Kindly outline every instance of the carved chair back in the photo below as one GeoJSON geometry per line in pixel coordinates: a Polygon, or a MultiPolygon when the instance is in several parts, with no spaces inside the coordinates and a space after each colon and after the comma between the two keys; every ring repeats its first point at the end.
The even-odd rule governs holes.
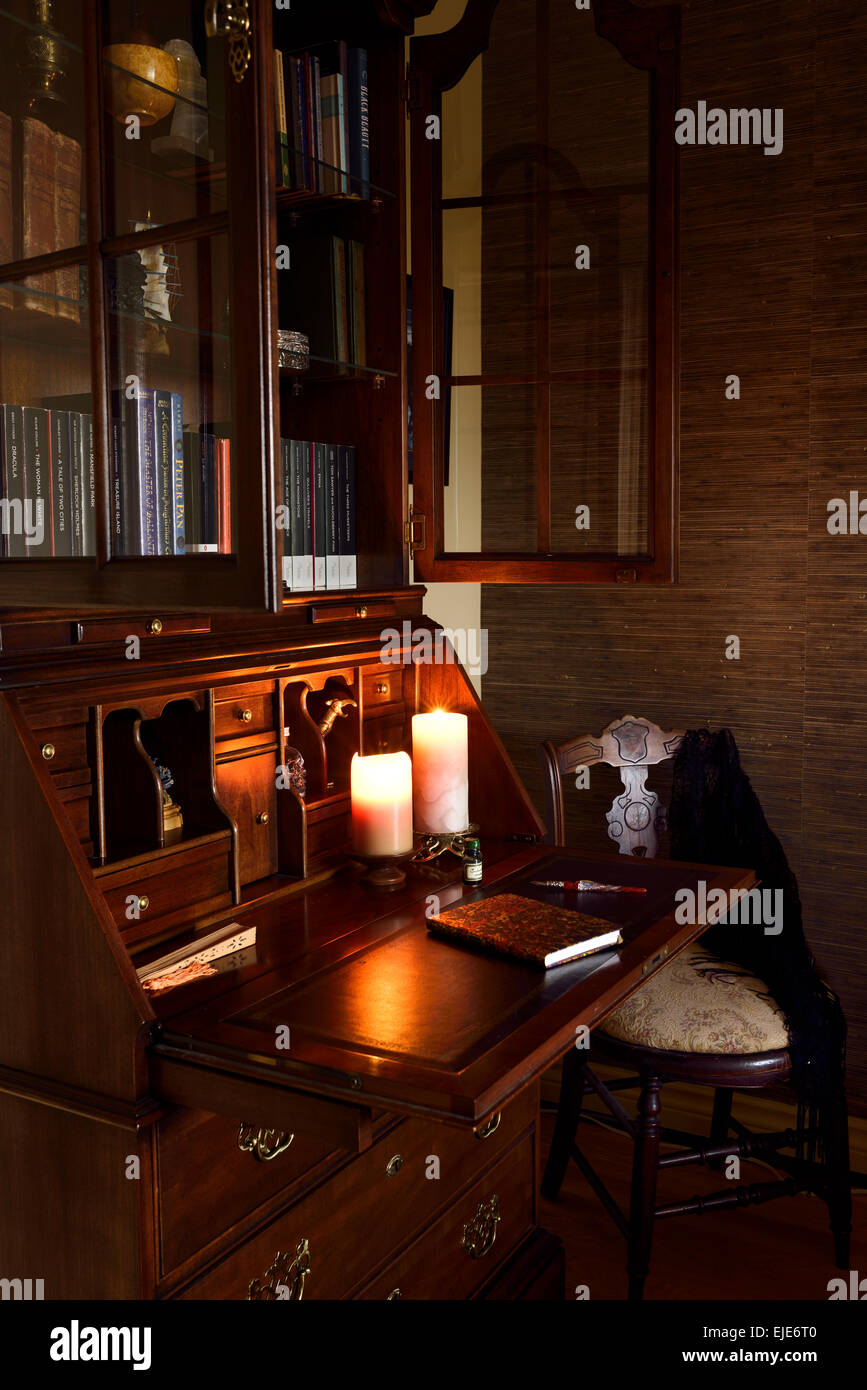
{"type": "Polygon", "coordinates": [[[615,797],[606,815],[609,836],[618,846],[620,853],[652,858],[657,854],[659,835],[666,829],[666,811],[657,794],[646,787],[648,768],[672,757],[682,741],[683,731],[664,731],[647,719],[625,714],[607,726],[599,736],[586,735],[572,738],[557,744],[547,740],[542,746],[541,753],[545,769],[546,821],[549,841],[563,845],[565,838],[564,778],[580,774],[594,764],[605,763],[620,770],[623,791],[615,797]]]}

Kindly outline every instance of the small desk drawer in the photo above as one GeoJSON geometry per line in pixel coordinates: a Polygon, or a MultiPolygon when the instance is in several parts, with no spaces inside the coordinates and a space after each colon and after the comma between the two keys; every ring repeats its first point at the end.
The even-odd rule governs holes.
{"type": "MultiPolygon", "coordinates": [[[[263,1283],[277,1256],[296,1251],[301,1241],[308,1241],[311,1267],[302,1296],[315,1299],[344,1299],[366,1283],[369,1273],[426,1229],[432,1220],[535,1121],[538,1092],[534,1086],[504,1111],[499,1125],[486,1139],[430,1121],[406,1120],[184,1292],[182,1298],[233,1300],[248,1299],[251,1281],[263,1283]]],[[[527,1200],[532,1204],[532,1187],[527,1181],[527,1200]]],[[[532,1158],[532,1130],[528,1141],[532,1158]]]]}
{"type": "Polygon", "coordinates": [[[485,1283],[533,1225],[534,1173],[534,1140],[532,1135],[519,1142],[432,1226],[357,1296],[364,1300],[466,1300],[485,1283]]]}
{"type": "Polygon", "coordinates": [[[349,597],[346,602],[339,602],[332,604],[314,604],[309,607],[309,620],[312,624],[333,623],[353,621],[382,621],[387,618],[394,617],[395,610],[394,603],[390,601],[370,601],[361,597],[355,598],[349,597]]]}
{"type": "Polygon", "coordinates": [[[362,676],[363,702],[365,711],[371,712],[377,707],[403,701],[403,687],[402,666],[382,666],[363,671],[362,676]]]}
{"type": "Polygon", "coordinates": [[[404,749],[405,719],[401,711],[400,714],[371,719],[365,717],[362,728],[363,751],[365,755],[374,755],[397,752],[404,749]]]}
{"type": "MultiPolygon", "coordinates": [[[[173,919],[187,917],[190,906],[197,905],[211,909],[230,904],[229,856],[230,838],[228,834],[202,844],[179,845],[176,850],[136,864],[127,864],[120,870],[96,874],[109,908],[119,928],[129,929],[134,926],[144,928],[157,917],[161,926],[169,925],[173,919]],[[133,896],[138,899],[131,916],[127,915],[128,899],[133,896]]],[[[134,933],[143,936],[144,930],[134,933]]]]}
{"type": "Polygon", "coordinates": [[[260,734],[274,729],[273,698],[270,693],[264,694],[242,694],[230,700],[215,702],[215,736],[217,740],[240,737],[252,734],[260,734]]]}

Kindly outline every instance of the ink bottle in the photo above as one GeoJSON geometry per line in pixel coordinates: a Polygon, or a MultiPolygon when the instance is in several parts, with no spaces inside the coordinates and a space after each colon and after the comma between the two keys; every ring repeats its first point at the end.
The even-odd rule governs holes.
{"type": "Polygon", "coordinates": [[[480,840],[476,838],[466,840],[463,858],[462,877],[465,885],[476,886],[482,882],[483,872],[483,863],[480,840]]]}

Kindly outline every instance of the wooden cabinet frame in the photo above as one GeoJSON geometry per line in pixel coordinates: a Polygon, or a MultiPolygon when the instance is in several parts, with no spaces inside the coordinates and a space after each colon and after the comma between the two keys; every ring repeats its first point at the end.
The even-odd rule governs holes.
{"type": "MultiPolygon", "coordinates": [[[[629,64],[651,73],[650,204],[648,299],[648,553],[639,555],[551,553],[548,409],[543,400],[537,407],[537,553],[446,552],[444,534],[442,400],[426,400],[426,379],[433,363],[442,362],[442,141],[426,137],[428,117],[442,117],[442,95],[458,83],[473,62],[488,46],[497,0],[470,0],[461,21],[449,32],[412,39],[407,101],[410,107],[413,298],[413,396],[414,518],[426,522],[413,545],[416,577],[426,581],[605,583],[623,582],[666,583],[676,579],[676,520],[678,445],[677,282],[678,168],[674,129],[678,98],[680,10],[673,6],[639,10],[625,0],[593,0],[596,33],[610,41],[629,64]]],[[[451,377],[452,384],[479,384],[484,378],[451,377]]],[[[549,390],[554,377],[549,371],[540,392],[549,390]]]]}

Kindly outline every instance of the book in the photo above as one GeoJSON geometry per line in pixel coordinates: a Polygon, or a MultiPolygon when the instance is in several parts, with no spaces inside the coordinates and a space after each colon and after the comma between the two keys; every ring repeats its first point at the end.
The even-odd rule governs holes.
{"type": "Polygon", "coordinates": [[[343,177],[338,171],[342,169],[342,139],[343,105],[342,80],[339,74],[335,73],[321,78],[323,160],[326,167],[322,170],[323,180],[323,192],[331,194],[337,194],[343,192],[343,177]]]}
{"type": "MultiPolygon", "coordinates": [[[[4,112],[0,111],[0,264],[7,264],[14,260],[14,236],[12,170],[12,145],[13,133],[12,118],[4,112]]],[[[8,285],[2,285],[0,289],[0,307],[12,307],[14,302],[13,289],[8,285]]]]}
{"type": "Polygon", "coordinates": [[[184,466],[185,551],[196,552],[203,549],[201,502],[202,483],[201,464],[202,440],[200,433],[196,431],[186,431],[183,436],[184,466]]]}
{"type": "Polygon", "coordinates": [[[319,170],[316,162],[317,156],[315,112],[315,91],[312,56],[307,52],[303,55],[304,75],[304,93],[306,113],[305,146],[308,173],[306,187],[312,191],[319,191],[319,170]]]}
{"type": "Polygon", "coordinates": [[[22,411],[22,457],[25,505],[29,502],[31,510],[25,537],[27,558],[43,558],[51,555],[50,445],[48,410],[40,407],[24,407],[22,411]]]}
{"type": "Polygon", "coordinates": [[[314,566],[313,587],[318,590],[324,590],[326,586],[326,522],[327,500],[327,445],[315,442],[311,447],[313,451],[313,562],[314,566]]]}
{"type": "Polygon", "coordinates": [[[21,406],[13,404],[4,404],[0,413],[2,418],[2,478],[4,553],[11,558],[25,558],[27,554],[25,527],[27,519],[25,482],[23,464],[23,411],[21,406]]]}
{"type": "Polygon", "coordinates": [[[306,146],[306,104],[304,94],[304,84],[303,63],[296,57],[290,57],[285,66],[285,74],[289,97],[287,119],[291,119],[290,130],[291,169],[293,186],[300,189],[307,188],[307,172],[305,156],[306,146]]]}
{"type": "Polygon", "coordinates": [[[182,397],[178,392],[170,393],[172,417],[171,434],[173,507],[172,512],[172,553],[176,555],[185,554],[185,465],[182,397]]]}
{"type": "Polygon", "coordinates": [[[357,365],[366,366],[366,317],[364,259],[364,249],[362,243],[355,240],[346,241],[348,319],[348,344],[349,360],[357,365]]]}
{"type": "Polygon", "coordinates": [[[347,56],[349,94],[347,104],[347,121],[349,136],[349,165],[353,192],[359,193],[366,199],[370,199],[370,135],[368,67],[367,50],[363,48],[349,48],[347,56]]]}
{"type": "Polygon", "coordinates": [[[195,939],[188,945],[166,954],[137,969],[137,975],[143,986],[155,994],[199,976],[200,970],[189,976],[185,974],[192,967],[204,967],[204,974],[236,969],[255,960],[256,926],[243,928],[240,923],[233,923],[195,939]]]}
{"type": "Polygon", "coordinates": [[[283,509],[283,543],[282,576],[283,584],[290,592],[293,587],[293,544],[294,528],[292,524],[293,506],[291,459],[291,441],[282,438],[280,442],[281,474],[281,497],[283,509]]]}
{"type": "Polygon", "coordinates": [[[82,438],[82,417],[80,412],[70,411],[68,415],[68,423],[70,443],[69,492],[69,504],[71,543],[71,554],[77,557],[84,554],[84,518],[83,513],[85,478],[83,463],[82,438]]]}
{"type": "MultiPolygon", "coordinates": [[[[80,143],[69,137],[54,131],[55,174],[54,179],[54,249],[64,249],[80,243],[81,188],[81,167],[82,153],[80,143]]],[[[75,323],[80,323],[80,270],[78,265],[71,265],[55,272],[55,292],[58,297],[56,308],[57,316],[75,323]]]]}
{"type": "Polygon", "coordinates": [[[274,82],[276,113],[277,155],[276,165],[278,184],[291,187],[291,171],[289,151],[289,142],[283,54],[275,48],[274,53],[274,82]]]}
{"type": "Polygon", "coordinates": [[[546,969],[622,944],[621,928],[603,919],[510,893],[502,893],[464,904],[428,918],[427,925],[431,932],[457,942],[546,969]]]}
{"type": "Polygon", "coordinates": [[[175,494],[173,436],[173,410],[171,393],[157,389],[154,394],[156,503],[157,525],[157,554],[162,556],[174,554],[174,510],[175,494]]]}
{"type": "Polygon", "coordinates": [[[123,473],[121,490],[124,549],[124,554],[150,556],[158,554],[155,401],[155,390],[139,387],[133,397],[126,398],[123,473]]]}
{"type": "Polygon", "coordinates": [[[305,441],[292,441],[291,449],[292,529],[293,580],[292,585],[293,592],[306,592],[313,588],[312,527],[312,503],[310,469],[310,445],[305,441]]]}
{"type": "Polygon", "coordinates": [[[79,448],[78,465],[81,477],[81,517],[80,548],[75,553],[85,556],[96,556],[96,496],[95,453],[92,415],[88,412],[75,412],[78,418],[79,426],[78,432],[79,448]]]}
{"type": "MultiPolygon", "coordinates": [[[[55,197],[55,143],[53,133],[45,123],[27,116],[22,122],[21,142],[22,146],[22,258],[33,258],[54,251],[55,197]]],[[[46,272],[26,277],[18,282],[24,291],[17,303],[21,307],[56,316],[56,272],[46,272]]]]}
{"type": "Polygon", "coordinates": [[[331,241],[333,266],[334,320],[335,357],[338,362],[349,362],[349,339],[346,242],[342,238],[332,237],[331,241]]]}
{"type": "Polygon", "coordinates": [[[338,446],[329,444],[326,448],[326,524],[325,545],[326,567],[326,590],[340,589],[340,487],[338,446]]]}
{"type": "Polygon", "coordinates": [[[357,585],[356,528],[356,452],[354,446],[338,446],[340,490],[340,551],[339,588],[344,589],[354,589],[357,585]]]}
{"type": "Polygon", "coordinates": [[[314,145],[314,157],[316,161],[316,191],[323,191],[323,172],[322,165],[323,157],[322,134],[321,81],[320,62],[318,57],[313,56],[311,62],[312,88],[312,114],[314,145]]]}
{"type": "Polygon", "coordinates": [[[201,527],[202,545],[216,551],[219,544],[219,524],[217,494],[217,472],[215,436],[209,432],[203,431],[200,436],[201,440],[200,468],[201,484],[201,527]]]}
{"type": "Polygon", "coordinates": [[[113,405],[110,432],[111,451],[110,466],[111,481],[112,551],[116,556],[125,554],[124,537],[123,509],[124,438],[125,432],[123,419],[117,405],[113,405]]]}
{"type": "Polygon", "coordinates": [[[64,557],[73,555],[71,524],[71,481],[72,451],[70,425],[70,412],[63,410],[50,410],[49,415],[50,447],[50,465],[49,488],[51,500],[51,555],[64,557]]]}
{"type": "Polygon", "coordinates": [[[230,440],[225,437],[218,437],[215,441],[217,478],[218,546],[220,553],[232,554],[231,515],[231,481],[230,458],[230,440]]]}
{"type": "MultiPolygon", "coordinates": [[[[338,361],[341,341],[338,325],[341,316],[338,295],[337,271],[339,266],[338,247],[343,244],[338,237],[318,237],[311,240],[299,240],[292,248],[291,272],[278,276],[279,315],[281,324],[288,324],[309,336],[311,356],[329,361],[338,361]]],[[[344,353],[346,332],[344,325],[343,334],[344,353]]]]}

